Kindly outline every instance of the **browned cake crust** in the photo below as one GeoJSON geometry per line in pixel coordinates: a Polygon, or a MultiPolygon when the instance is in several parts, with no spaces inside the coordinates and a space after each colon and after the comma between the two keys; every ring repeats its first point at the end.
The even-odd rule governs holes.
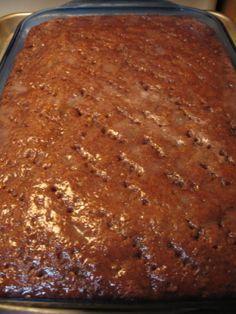
{"type": "Polygon", "coordinates": [[[170,298],[232,296],[236,294],[236,164],[236,73],[225,50],[211,29],[188,17],[140,16],[118,17],[76,17],[49,21],[32,29],[11,73],[1,99],[0,118],[0,296],[63,298],[134,298],[161,299],[170,298]]]}

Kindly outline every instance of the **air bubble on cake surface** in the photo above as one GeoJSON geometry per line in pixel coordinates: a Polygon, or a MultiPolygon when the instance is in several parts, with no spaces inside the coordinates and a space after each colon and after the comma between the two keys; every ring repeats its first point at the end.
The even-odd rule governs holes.
{"type": "Polygon", "coordinates": [[[141,87],[140,94],[141,97],[139,98],[154,102],[156,102],[160,100],[160,96],[156,91],[149,87],[148,89],[147,89],[143,87],[141,87]]]}
{"type": "MultiPolygon", "coordinates": [[[[196,133],[192,130],[188,130],[186,133],[186,136],[192,139],[192,143],[197,146],[204,147],[208,149],[211,149],[212,152],[220,163],[224,162],[235,166],[235,162],[233,157],[224,149],[218,147],[220,146],[218,142],[215,142],[211,140],[202,134],[200,133],[196,133]]],[[[214,176],[214,173],[216,177],[220,177],[220,176],[215,169],[214,171],[212,164],[211,166],[206,163],[200,163],[200,166],[205,169],[214,176]]],[[[217,165],[214,161],[214,166],[217,167],[217,165]]]]}
{"type": "Polygon", "coordinates": [[[219,150],[219,155],[221,159],[223,159],[224,162],[229,163],[233,165],[235,165],[235,163],[234,158],[230,155],[229,154],[226,150],[222,149],[219,150]]]}
{"type": "MultiPolygon", "coordinates": [[[[163,138],[169,142],[173,143],[174,145],[179,146],[185,145],[185,141],[184,137],[178,134],[176,130],[169,128],[170,124],[166,118],[159,115],[154,114],[149,111],[144,111],[143,114],[146,120],[146,126],[148,121],[149,121],[156,124],[160,127],[159,133],[163,138]]],[[[150,128],[152,127],[150,124],[150,128]]]]}
{"type": "Polygon", "coordinates": [[[150,200],[146,193],[138,186],[127,181],[124,181],[123,183],[124,187],[128,189],[130,191],[136,194],[143,205],[148,205],[150,202],[150,200]]]}
{"type": "Polygon", "coordinates": [[[185,134],[188,138],[192,139],[192,143],[195,145],[202,146],[206,147],[208,149],[212,148],[218,145],[216,144],[218,143],[214,143],[213,145],[213,141],[208,138],[204,133],[200,132],[196,132],[191,129],[188,129],[185,134]]]}
{"type": "Polygon", "coordinates": [[[71,186],[69,182],[67,181],[61,181],[56,183],[51,186],[51,191],[55,194],[57,198],[61,200],[64,205],[63,205],[67,212],[76,215],[81,211],[88,207],[89,205],[86,199],[82,197],[81,197],[74,191],[73,191],[71,186]]]}
{"type": "Polygon", "coordinates": [[[167,141],[171,143],[175,146],[181,147],[181,146],[185,145],[186,142],[183,136],[179,135],[174,129],[171,129],[167,126],[162,128],[161,127],[160,132],[161,136],[167,141]]]}
{"type": "Polygon", "coordinates": [[[197,225],[194,223],[193,223],[191,219],[186,219],[186,222],[189,229],[192,230],[192,237],[194,240],[198,240],[203,232],[202,228],[197,225]]]}
{"type": "Polygon", "coordinates": [[[96,176],[101,178],[104,181],[109,181],[110,179],[110,177],[105,170],[102,170],[92,165],[90,167],[92,173],[96,175],[96,176]]]}
{"type": "Polygon", "coordinates": [[[181,108],[182,111],[187,118],[192,121],[198,124],[204,125],[208,122],[205,120],[204,120],[201,118],[197,116],[185,108],[181,108]]]}
{"type": "Polygon", "coordinates": [[[124,143],[128,141],[123,137],[123,135],[122,134],[115,130],[110,128],[104,127],[102,129],[102,133],[106,135],[112,139],[113,139],[119,142],[120,143],[124,143]]]}
{"type": "Polygon", "coordinates": [[[135,138],[136,137],[138,132],[139,132],[138,128],[133,127],[131,124],[127,126],[127,121],[128,120],[120,118],[122,119],[118,119],[112,123],[112,128],[117,131],[123,135],[125,140],[127,140],[127,141],[131,139],[131,140],[135,138]]]}
{"type": "Polygon", "coordinates": [[[221,177],[220,181],[222,186],[226,187],[231,185],[233,183],[231,181],[222,177],[221,177]]]}
{"type": "Polygon", "coordinates": [[[204,135],[198,135],[194,137],[193,140],[193,144],[196,145],[202,146],[204,145],[208,145],[209,141],[209,140],[208,138],[203,136],[204,135]]]}
{"type": "Polygon", "coordinates": [[[198,267],[197,266],[197,262],[189,255],[187,253],[182,246],[178,244],[173,241],[169,241],[168,244],[168,248],[170,248],[175,253],[176,257],[180,259],[184,265],[189,264],[194,268],[198,267]]]}
{"type": "Polygon", "coordinates": [[[145,172],[144,168],[140,165],[134,161],[128,158],[126,154],[126,153],[123,152],[119,154],[118,159],[120,161],[126,166],[127,166],[130,172],[134,172],[135,173],[139,176],[142,176],[145,172]]]}
{"type": "Polygon", "coordinates": [[[95,156],[88,152],[82,145],[78,144],[74,144],[72,148],[78,152],[83,159],[85,159],[90,162],[95,163],[101,159],[100,155],[98,154],[95,155],[95,156]]]}
{"type": "Polygon", "coordinates": [[[127,118],[133,123],[139,125],[141,125],[141,121],[140,120],[129,113],[128,110],[119,106],[116,107],[116,108],[119,113],[123,115],[123,116],[127,118]]]}
{"type": "Polygon", "coordinates": [[[154,149],[158,154],[161,157],[165,157],[166,155],[162,147],[153,141],[153,140],[150,136],[144,135],[143,142],[143,144],[148,145],[154,149]]]}
{"type": "Polygon", "coordinates": [[[214,168],[210,165],[206,163],[202,162],[200,162],[199,165],[202,169],[206,170],[208,174],[214,178],[219,178],[219,175],[214,168]]]}
{"type": "Polygon", "coordinates": [[[178,173],[174,171],[166,171],[165,174],[167,178],[168,178],[171,183],[182,188],[186,185],[186,183],[183,177],[178,173]]]}

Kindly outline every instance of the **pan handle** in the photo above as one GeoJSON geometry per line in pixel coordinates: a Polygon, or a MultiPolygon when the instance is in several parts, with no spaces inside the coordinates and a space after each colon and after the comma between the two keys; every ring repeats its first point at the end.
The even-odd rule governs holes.
{"type": "Polygon", "coordinates": [[[69,8],[78,7],[84,7],[88,8],[93,7],[93,8],[100,7],[107,7],[105,6],[114,7],[131,7],[129,6],[136,7],[161,7],[165,8],[174,7],[178,7],[180,6],[176,4],[167,0],[146,0],[148,1],[142,0],[128,0],[130,1],[124,0],[73,0],[63,5],[63,7],[71,7],[69,8]]]}

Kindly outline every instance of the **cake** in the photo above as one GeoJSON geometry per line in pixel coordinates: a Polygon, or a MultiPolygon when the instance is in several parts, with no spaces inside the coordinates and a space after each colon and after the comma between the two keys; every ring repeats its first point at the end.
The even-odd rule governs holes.
{"type": "Polygon", "coordinates": [[[31,29],[19,54],[1,96],[0,109],[0,297],[51,298],[89,300],[153,300],[234,297],[236,293],[236,124],[236,73],[226,50],[212,29],[190,16],[85,16],[49,20],[31,29]]]}

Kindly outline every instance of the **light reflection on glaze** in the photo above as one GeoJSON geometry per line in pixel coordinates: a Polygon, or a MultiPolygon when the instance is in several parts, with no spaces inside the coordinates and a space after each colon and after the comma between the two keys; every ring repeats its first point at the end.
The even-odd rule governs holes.
{"type": "MultiPolygon", "coordinates": [[[[96,241],[97,237],[91,237],[85,236],[84,232],[82,232],[80,228],[78,228],[75,224],[73,227],[79,235],[83,237],[87,242],[89,244],[93,242],[94,241],[96,241]]],[[[78,222],[78,220],[76,219],[71,219],[74,221],[78,222]]]]}
{"type": "Polygon", "coordinates": [[[27,212],[27,216],[26,225],[27,226],[31,227],[33,230],[34,226],[33,224],[32,226],[32,220],[37,219],[37,224],[48,231],[53,233],[57,236],[59,236],[61,229],[58,223],[60,221],[59,217],[52,207],[52,201],[50,197],[46,196],[43,192],[48,186],[46,183],[42,182],[34,186],[35,189],[33,193],[30,195],[29,200],[29,207],[27,212]]]}
{"type": "MultiPolygon", "coordinates": [[[[31,219],[35,217],[37,217],[37,223],[42,227],[46,229],[47,231],[52,232],[56,235],[59,235],[61,230],[58,224],[57,223],[58,217],[57,215],[50,206],[52,202],[50,198],[42,194],[38,194],[37,192],[31,195],[29,208],[27,212],[27,216],[31,219]],[[50,219],[46,219],[49,209],[50,211],[50,219]],[[36,203],[36,199],[40,200],[41,204],[40,205],[36,203]]],[[[27,225],[33,228],[33,226],[29,220],[26,222],[26,226],[27,225]]]]}

